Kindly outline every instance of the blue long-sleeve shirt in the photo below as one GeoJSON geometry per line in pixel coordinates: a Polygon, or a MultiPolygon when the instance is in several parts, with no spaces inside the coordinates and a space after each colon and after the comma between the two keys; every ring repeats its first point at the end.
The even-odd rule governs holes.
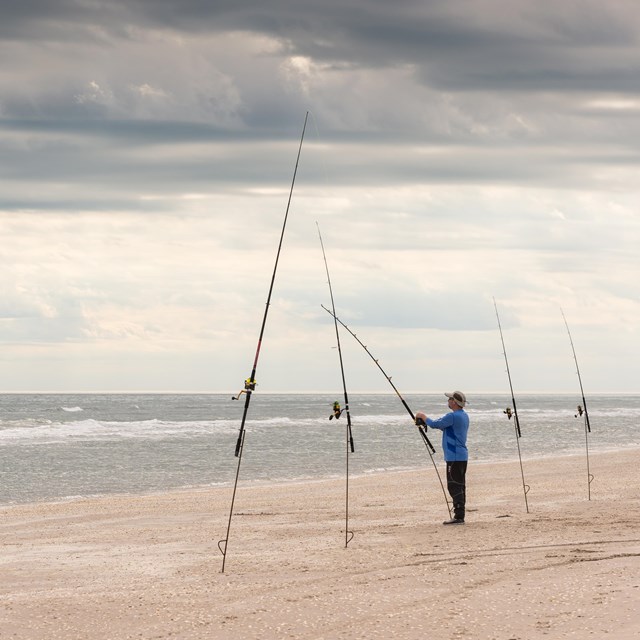
{"type": "Polygon", "coordinates": [[[466,444],[469,424],[469,415],[462,409],[460,409],[446,414],[440,418],[434,420],[427,418],[426,423],[429,427],[442,430],[442,447],[445,461],[449,462],[458,461],[468,461],[468,452],[466,444]]]}

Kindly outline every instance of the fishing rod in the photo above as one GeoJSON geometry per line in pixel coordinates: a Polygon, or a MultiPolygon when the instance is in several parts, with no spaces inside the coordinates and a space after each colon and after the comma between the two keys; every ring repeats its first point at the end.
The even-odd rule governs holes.
{"type": "Polygon", "coordinates": [[[582,398],[582,405],[577,405],[577,411],[576,418],[584,416],[585,436],[586,459],[587,473],[587,477],[588,499],[591,500],[590,486],[595,476],[590,473],[589,456],[589,437],[588,435],[591,431],[590,423],[582,381],[574,345],[566,318],[562,308],[560,308],[561,312],[568,334],[572,350],[582,398]]]}
{"type": "Polygon", "coordinates": [[[331,301],[333,312],[337,347],[339,358],[342,381],[345,407],[342,410],[334,405],[334,413],[330,418],[336,417],[339,418],[342,412],[346,412],[346,442],[347,446],[346,455],[346,497],[345,520],[345,549],[354,536],[354,532],[349,530],[349,454],[355,452],[352,431],[352,427],[347,389],[339,333],[337,319],[335,315],[335,306],[328,266],[323,242],[318,223],[316,221],[325,266],[331,301]]]}
{"type": "Polygon", "coordinates": [[[282,246],[297,172],[309,113],[307,110],[305,117],[301,136],[291,185],[279,242],[272,276],[261,326],[254,360],[250,376],[245,380],[244,387],[235,399],[239,399],[241,395],[245,393],[245,400],[241,423],[235,449],[235,455],[238,459],[234,485],[229,515],[226,537],[218,542],[218,547],[223,556],[221,573],[224,573],[228,542],[239,475],[245,436],[245,423],[252,395],[256,385],[256,371],[269,309],[273,289],[281,250],[282,246]]]}
{"type": "Polygon", "coordinates": [[[493,297],[494,306],[496,314],[500,335],[508,378],[511,394],[513,410],[508,406],[504,411],[510,421],[513,416],[516,438],[517,448],[520,466],[522,481],[526,512],[529,513],[527,494],[531,488],[525,483],[525,479],[519,442],[521,435],[520,425],[513,388],[509,367],[504,339],[496,302],[493,297]]]}
{"type": "Polygon", "coordinates": [[[343,322],[333,313],[323,305],[321,305],[323,309],[333,316],[335,320],[342,325],[363,348],[379,369],[392,387],[405,408],[411,417],[412,421],[418,428],[420,434],[424,442],[438,478],[449,514],[451,518],[451,507],[439,472],[433,454],[435,450],[426,433],[426,425],[421,420],[417,420],[413,412],[392,381],[391,377],[384,370],[377,360],[372,354],[367,347],[347,325],[343,322]]]}

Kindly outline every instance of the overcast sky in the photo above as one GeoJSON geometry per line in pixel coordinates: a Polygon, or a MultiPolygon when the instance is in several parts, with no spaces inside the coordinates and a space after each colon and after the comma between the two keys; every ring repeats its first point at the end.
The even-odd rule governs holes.
{"type": "MultiPolygon", "coordinates": [[[[211,0],[24,0],[0,5],[0,390],[237,392],[251,372],[305,116],[309,116],[258,367],[258,391],[339,391],[341,383],[332,319],[320,306],[331,304],[316,222],[322,232],[338,315],[359,335],[404,392],[509,392],[493,299],[498,305],[515,392],[580,390],[561,307],[569,323],[586,392],[638,392],[640,376],[640,275],[640,6],[634,0],[540,2],[396,0],[211,0]]],[[[364,352],[346,333],[341,337],[349,391],[393,391],[364,352]]]]}

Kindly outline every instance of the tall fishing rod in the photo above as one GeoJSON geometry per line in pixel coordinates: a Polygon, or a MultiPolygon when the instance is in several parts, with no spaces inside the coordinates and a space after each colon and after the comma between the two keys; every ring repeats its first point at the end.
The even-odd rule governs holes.
{"type": "Polygon", "coordinates": [[[235,455],[238,459],[234,485],[229,515],[226,537],[218,542],[218,547],[223,556],[221,573],[224,573],[227,552],[227,548],[239,475],[245,436],[245,423],[252,395],[257,383],[255,376],[265,328],[274,284],[288,216],[303,142],[309,113],[307,110],[305,117],[297,155],[293,176],[279,242],[272,276],[261,326],[254,360],[250,376],[245,380],[244,387],[234,399],[239,399],[242,394],[246,394],[241,423],[235,449],[235,455]]]}
{"type": "Polygon", "coordinates": [[[343,322],[333,313],[323,305],[321,305],[323,309],[333,316],[335,320],[342,325],[363,348],[379,369],[392,387],[405,408],[411,417],[412,421],[417,427],[427,449],[428,453],[437,475],[440,484],[450,517],[451,517],[451,507],[439,472],[433,454],[435,450],[426,433],[426,425],[421,421],[417,421],[413,412],[392,381],[391,377],[384,370],[377,360],[372,354],[367,347],[347,325],[343,322]]]}
{"type": "Polygon", "coordinates": [[[333,312],[337,346],[342,380],[344,400],[345,405],[341,412],[339,407],[334,415],[339,418],[342,412],[346,412],[346,444],[347,448],[346,453],[346,491],[345,524],[345,549],[354,536],[354,532],[349,530],[349,455],[355,451],[352,432],[352,428],[345,374],[337,319],[335,313],[335,306],[332,288],[326,255],[323,242],[318,223],[316,223],[324,261],[333,312]]]}
{"type": "Polygon", "coordinates": [[[513,410],[508,406],[504,411],[510,421],[513,416],[516,438],[517,448],[520,466],[526,511],[529,514],[527,495],[530,489],[529,485],[525,484],[525,479],[520,448],[519,439],[521,436],[521,432],[519,420],[510,372],[509,367],[504,339],[496,302],[493,297],[494,306],[496,314],[500,335],[508,378],[511,394],[513,410]]]}
{"type": "Polygon", "coordinates": [[[582,398],[582,405],[577,406],[577,413],[575,417],[582,417],[584,414],[585,437],[586,456],[587,476],[588,499],[591,500],[590,486],[595,476],[590,473],[589,456],[589,437],[588,435],[591,431],[590,423],[582,381],[574,345],[566,318],[562,308],[560,308],[563,319],[568,333],[573,355],[582,398]]]}

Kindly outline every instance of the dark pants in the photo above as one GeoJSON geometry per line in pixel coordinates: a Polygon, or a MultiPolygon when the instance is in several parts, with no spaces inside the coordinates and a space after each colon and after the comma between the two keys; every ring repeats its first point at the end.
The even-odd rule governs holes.
{"type": "Polygon", "coordinates": [[[467,466],[467,461],[455,461],[451,462],[447,462],[447,487],[453,503],[454,518],[464,520],[465,516],[466,490],[465,478],[467,466]]]}

